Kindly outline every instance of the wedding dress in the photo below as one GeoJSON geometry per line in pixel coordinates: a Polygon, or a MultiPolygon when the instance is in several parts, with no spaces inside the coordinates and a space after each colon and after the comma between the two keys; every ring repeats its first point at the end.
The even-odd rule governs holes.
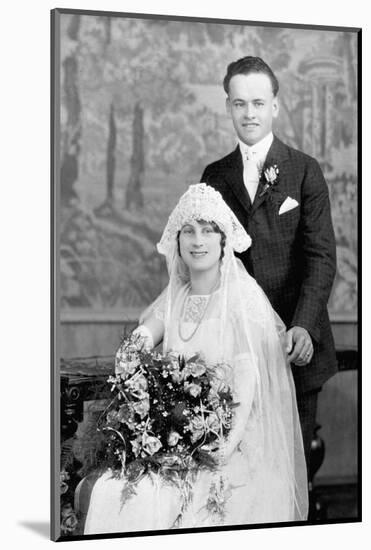
{"type": "Polygon", "coordinates": [[[299,521],[306,520],[308,506],[306,468],[292,375],[283,350],[282,339],[285,327],[273,310],[263,291],[235,257],[232,251],[241,248],[241,232],[234,217],[232,229],[224,217],[224,204],[220,207],[219,198],[213,203],[215,191],[206,190],[208,201],[204,203],[202,194],[199,210],[194,202],[205,190],[199,188],[191,191],[192,206],[182,205],[180,219],[171,215],[159,247],[166,254],[170,277],[168,287],[141,317],[143,322],[151,313],[164,323],[164,351],[174,351],[188,358],[199,352],[210,365],[224,364],[229,366],[222,369],[225,383],[231,387],[237,405],[225,456],[216,472],[203,470],[197,473],[192,480],[189,503],[179,516],[183,503],[181,491],[172,485],[167,485],[158,475],[144,476],[136,487],[136,493],[122,503],[122,497],[125,479],[115,479],[109,471],[99,478],[93,489],[84,534],[90,534],[204,527],[219,525],[239,525],[299,521]],[[196,217],[206,219],[216,220],[227,235],[223,258],[221,262],[219,287],[209,295],[193,295],[190,283],[174,243],[174,232],[184,221],[186,208],[196,217]]]}

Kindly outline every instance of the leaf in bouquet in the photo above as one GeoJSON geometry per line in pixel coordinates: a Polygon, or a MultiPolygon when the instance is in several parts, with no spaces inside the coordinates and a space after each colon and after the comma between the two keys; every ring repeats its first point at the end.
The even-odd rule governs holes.
{"type": "Polygon", "coordinates": [[[212,470],[212,471],[217,469],[219,465],[219,462],[217,453],[204,450],[199,448],[195,453],[194,456],[199,466],[212,470]]]}
{"type": "Polygon", "coordinates": [[[130,441],[131,447],[132,447],[132,451],[135,457],[138,457],[142,449],[142,439],[139,435],[136,439],[130,441]]]}
{"type": "Polygon", "coordinates": [[[136,487],[135,483],[129,481],[123,485],[123,488],[121,494],[121,506],[125,506],[124,505],[127,501],[128,500],[137,494],[136,487]]]}
{"type": "Polygon", "coordinates": [[[182,382],[183,378],[180,369],[170,369],[169,374],[170,374],[171,382],[176,386],[180,384],[182,382]]]}
{"type": "Polygon", "coordinates": [[[169,351],[166,355],[163,356],[162,361],[163,364],[170,365],[174,368],[180,368],[180,357],[178,353],[173,352],[169,351]]]}
{"type": "Polygon", "coordinates": [[[210,380],[210,386],[211,390],[212,390],[219,395],[219,396],[224,394],[228,395],[228,392],[229,388],[224,379],[223,379],[215,377],[210,380]]]}
{"type": "Polygon", "coordinates": [[[196,363],[205,364],[205,362],[201,355],[198,353],[196,353],[196,354],[190,357],[185,360],[185,364],[190,365],[188,364],[196,363]]]}
{"type": "Polygon", "coordinates": [[[171,412],[171,420],[174,424],[176,426],[181,427],[188,423],[188,410],[187,403],[183,401],[176,403],[171,412]]]}
{"type": "Polygon", "coordinates": [[[181,370],[181,378],[184,380],[186,380],[192,376],[191,370],[191,366],[189,364],[185,364],[183,368],[181,370]]]}
{"type": "Polygon", "coordinates": [[[137,482],[145,475],[146,471],[146,467],[143,461],[138,459],[133,461],[129,464],[128,465],[125,470],[125,474],[129,482],[137,482]]]}
{"type": "Polygon", "coordinates": [[[162,468],[171,468],[183,466],[184,462],[183,458],[180,455],[173,453],[170,454],[162,454],[162,455],[158,457],[158,461],[162,468]]]}
{"type": "Polygon", "coordinates": [[[204,436],[205,435],[205,431],[203,430],[194,430],[191,432],[190,439],[192,444],[196,443],[201,440],[204,436]]]}

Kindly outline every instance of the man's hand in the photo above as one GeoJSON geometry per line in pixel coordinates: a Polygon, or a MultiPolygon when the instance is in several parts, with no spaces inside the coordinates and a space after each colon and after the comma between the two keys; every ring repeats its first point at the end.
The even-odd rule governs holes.
{"type": "Polygon", "coordinates": [[[311,361],[313,354],[313,346],[311,337],[305,328],[295,326],[288,330],[286,334],[286,350],[289,362],[299,366],[305,366],[311,361]]]}

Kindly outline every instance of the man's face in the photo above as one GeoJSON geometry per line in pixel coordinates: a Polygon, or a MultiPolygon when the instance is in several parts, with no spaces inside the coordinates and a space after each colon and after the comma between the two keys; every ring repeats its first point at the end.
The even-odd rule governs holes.
{"type": "Polygon", "coordinates": [[[263,139],[272,129],[272,120],[278,116],[278,103],[277,99],[273,94],[271,81],[267,75],[263,73],[250,73],[248,74],[239,74],[232,77],[229,84],[229,93],[226,103],[228,112],[231,117],[236,132],[240,140],[249,146],[251,146],[263,139]]]}

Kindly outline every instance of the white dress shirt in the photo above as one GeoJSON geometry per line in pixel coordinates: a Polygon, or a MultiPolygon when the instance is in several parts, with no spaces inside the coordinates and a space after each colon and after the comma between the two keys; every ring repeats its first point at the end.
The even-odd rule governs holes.
{"type": "Polygon", "coordinates": [[[244,183],[250,197],[252,203],[253,203],[258,185],[259,184],[260,174],[266,158],[269,149],[273,141],[273,133],[271,132],[257,143],[252,146],[248,146],[239,139],[239,144],[244,166],[243,177],[244,183]]]}

